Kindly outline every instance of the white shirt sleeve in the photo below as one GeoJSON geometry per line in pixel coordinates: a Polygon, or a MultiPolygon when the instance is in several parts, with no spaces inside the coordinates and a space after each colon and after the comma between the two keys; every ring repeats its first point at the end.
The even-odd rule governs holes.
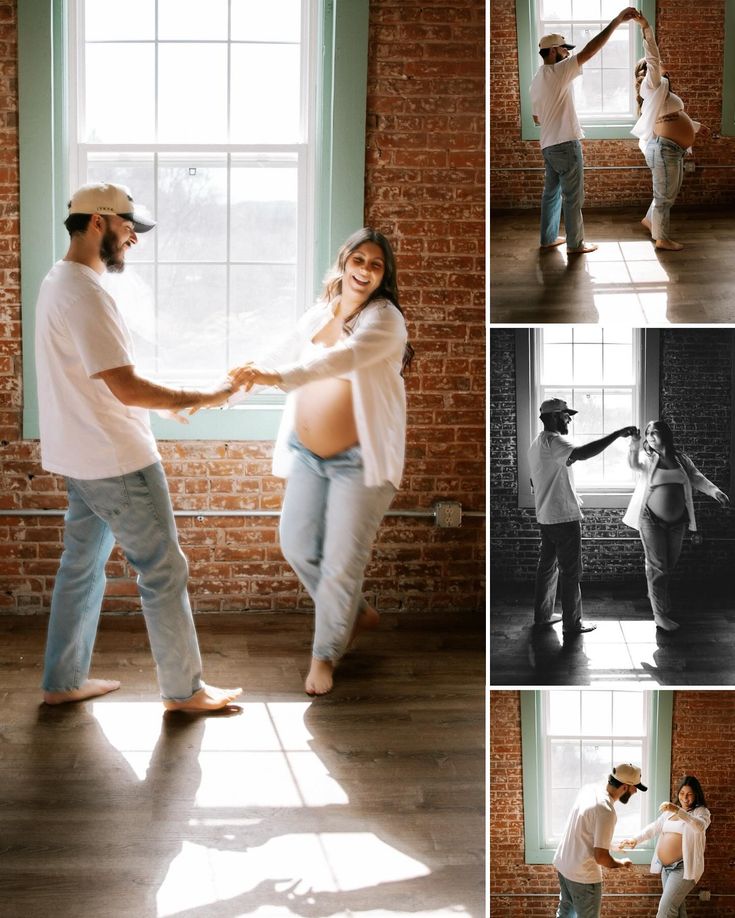
{"type": "Polygon", "coordinates": [[[123,366],[134,365],[134,358],[132,345],[127,328],[112,298],[100,288],[98,296],[88,296],[78,300],[65,312],[64,319],[68,332],[76,347],[84,370],[90,378],[101,372],[123,366]]]}

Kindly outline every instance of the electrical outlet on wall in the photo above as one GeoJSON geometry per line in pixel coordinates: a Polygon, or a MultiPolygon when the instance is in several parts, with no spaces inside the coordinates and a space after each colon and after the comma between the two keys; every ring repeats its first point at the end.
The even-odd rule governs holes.
{"type": "Polygon", "coordinates": [[[435,516],[435,522],[438,527],[447,528],[455,528],[461,526],[462,518],[462,507],[461,503],[453,501],[440,501],[434,503],[433,507],[435,516]]]}

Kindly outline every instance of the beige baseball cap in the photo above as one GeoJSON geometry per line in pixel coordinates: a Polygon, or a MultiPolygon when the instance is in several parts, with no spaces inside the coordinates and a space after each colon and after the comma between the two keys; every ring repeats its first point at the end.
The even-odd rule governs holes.
{"type": "Polygon", "coordinates": [[[564,36],[558,33],[552,33],[542,37],[539,43],[539,50],[548,49],[553,47],[562,46],[572,50],[576,45],[568,44],[564,36]]]}
{"type": "Polygon", "coordinates": [[[641,783],[641,770],[639,767],[629,763],[624,763],[613,768],[613,776],[623,784],[632,785],[643,792],[647,791],[647,787],[641,783]]]}
{"type": "Polygon", "coordinates": [[[133,222],[135,233],[143,233],[156,227],[156,222],[151,219],[145,208],[136,207],[130,191],[126,186],[109,183],[91,183],[80,187],[73,195],[68,204],[68,214],[87,214],[118,215],[133,222]]]}

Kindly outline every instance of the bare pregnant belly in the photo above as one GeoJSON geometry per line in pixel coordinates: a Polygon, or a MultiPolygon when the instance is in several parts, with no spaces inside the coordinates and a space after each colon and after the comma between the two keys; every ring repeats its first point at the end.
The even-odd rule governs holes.
{"type": "Polygon", "coordinates": [[[299,439],[308,450],[323,458],[328,458],[358,443],[358,437],[352,402],[351,381],[332,378],[308,383],[299,390],[297,395],[295,429],[299,439]]]}
{"type": "Polygon", "coordinates": [[[682,484],[665,484],[652,489],[646,504],[652,512],[661,519],[667,522],[675,522],[683,517],[686,504],[682,484]]]}
{"type": "Polygon", "coordinates": [[[676,833],[670,832],[664,832],[662,835],[658,845],[658,855],[661,861],[664,865],[668,865],[682,858],[682,836],[676,833]]]}
{"type": "Polygon", "coordinates": [[[655,122],[654,131],[657,136],[672,140],[680,146],[686,149],[694,144],[696,134],[692,120],[683,110],[663,117],[655,122]]]}

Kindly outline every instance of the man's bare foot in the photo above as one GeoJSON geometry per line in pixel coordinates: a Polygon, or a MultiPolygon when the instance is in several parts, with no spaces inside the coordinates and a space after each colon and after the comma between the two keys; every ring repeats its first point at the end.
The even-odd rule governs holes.
{"type": "Polygon", "coordinates": [[[189,698],[182,701],[178,701],[167,699],[163,700],[164,707],[171,711],[182,711],[196,713],[204,713],[221,709],[228,705],[242,694],[242,688],[222,689],[205,684],[201,689],[196,692],[189,698]]]}
{"type": "Polygon", "coordinates": [[[308,695],[321,695],[329,693],[333,687],[333,676],[334,664],[330,661],[323,661],[312,657],[311,667],[305,681],[305,690],[308,695]]]}
{"type": "Polygon", "coordinates": [[[656,240],[655,247],[658,249],[673,251],[678,251],[683,249],[684,245],[680,243],[676,242],[672,240],[666,240],[660,239],[656,240]]]}
{"type": "Polygon", "coordinates": [[[590,253],[596,251],[598,247],[597,245],[590,243],[584,243],[578,248],[573,249],[567,248],[567,254],[581,254],[590,253]]]}
{"type": "Polygon", "coordinates": [[[110,693],[120,688],[120,681],[114,680],[89,679],[76,689],[60,692],[43,692],[43,699],[46,704],[53,705],[80,701],[110,693]]]}
{"type": "Polygon", "coordinates": [[[644,217],[640,222],[649,232],[651,231],[652,227],[651,221],[644,217]]]}
{"type": "Polygon", "coordinates": [[[551,249],[556,247],[565,243],[565,237],[558,236],[555,241],[549,244],[544,245],[544,244],[540,245],[540,248],[542,251],[551,249]]]}

